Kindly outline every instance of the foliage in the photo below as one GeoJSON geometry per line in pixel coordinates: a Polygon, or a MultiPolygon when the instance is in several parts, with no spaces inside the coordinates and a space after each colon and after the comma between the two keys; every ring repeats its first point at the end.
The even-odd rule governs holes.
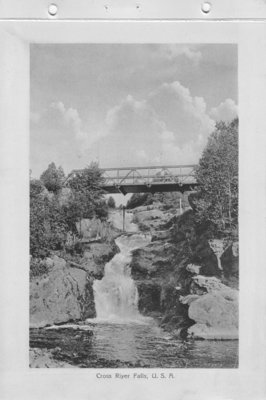
{"type": "Polygon", "coordinates": [[[40,194],[30,199],[30,254],[35,257],[43,257],[48,256],[51,250],[63,249],[67,230],[67,225],[60,206],[56,198],[50,200],[46,197],[44,197],[40,194]]]}
{"type": "Polygon", "coordinates": [[[147,204],[148,201],[150,205],[152,202],[152,200],[149,201],[150,194],[148,193],[134,193],[128,201],[126,207],[126,208],[131,209],[144,205],[148,205],[147,204]]]}
{"type": "Polygon", "coordinates": [[[210,137],[207,145],[200,160],[196,175],[199,186],[197,195],[193,199],[193,203],[195,207],[198,222],[203,223],[212,223],[220,233],[231,233],[236,230],[238,219],[238,120],[236,119],[227,125],[223,122],[217,123],[216,128],[210,137]]]}
{"type": "Polygon", "coordinates": [[[104,221],[108,214],[108,207],[104,198],[104,192],[101,190],[100,185],[102,179],[101,174],[97,164],[92,164],[81,172],[69,180],[68,185],[71,189],[71,195],[67,202],[60,204],[58,191],[62,182],[63,173],[52,163],[42,175],[40,181],[36,180],[31,180],[30,187],[30,252],[33,257],[44,257],[48,256],[51,250],[59,250],[65,248],[68,232],[77,233],[76,223],[84,218],[99,218],[104,221]],[[53,197],[45,195],[45,187],[53,191],[53,197]]]}
{"type": "Polygon", "coordinates": [[[127,208],[130,209],[141,206],[147,206],[152,204],[158,202],[162,203],[164,209],[176,208],[177,210],[179,207],[179,200],[182,196],[182,201],[183,207],[187,207],[188,203],[187,196],[182,194],[178,192],[163,192],[161,193],[151,193],[133,194],[127,203],[127,208]]]}
{"type": "Polygon", "coordinates": [[[45,190],[45,186],[43,185],[42,181],[36,179],[32,179],[30,182],[30,198],[33,199],[37,197],[39,195],[45,190]]]}
{"type": "Polygon", "coordinates": [[[31,258],[30,263],[30,276],[31,278],[43,275],[44,274],[48,273],[49,270],[47,264],[43,262],[41,262],[39,258],[31,258]]]}
{"type": "Polygon", "coordinates": [[[111,195],[108,199],[107,203],[108,207],[114,209],[116,205],[115,206],[115,201],[113,197],[111,195]]]}
{"type": "Polygon", "coordinates": [[[60,166],[57,168],[54,162],[51,162],[48,167],[42,174],[40,178],[47,190],[56,193],[62,188],[65,179],[65,175],[62,167],[60,166]]]}
{"type": "Polygon", "coordinates": [[[68,217],[72,219],[72,223],[84,218],[90,218],[97,217],[104,220],[108,215],[108,208],[106,203],[104,200],[104,193],[100,186],[103,180],[101,171],[96,163],[91,163],[89,167],[76,174],[68,180],[68,187],[70,187],[72,191],[72,195],[68,207],[68,217]]]}

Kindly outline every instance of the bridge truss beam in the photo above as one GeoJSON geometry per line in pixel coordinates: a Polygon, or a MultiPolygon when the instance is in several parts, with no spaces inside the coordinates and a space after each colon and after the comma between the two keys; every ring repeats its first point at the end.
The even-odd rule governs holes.
{"type": "MultiPolygon", "coordinates": [[[[124,194],[131,193],[143,193],[148,192],[152,193],[159,192],[166,192],[177,191],[182,192],[194,190],[196,188],[197,184],[195,177],[195,165],[172,165],[170,166],[160,166],[138,167],[110,168],[101,169],[103,181],[101,187],[108,193],[120,193],[124,194]]],[[[84,170],[75,170],[69,175],[68,179],[72,176],[80,173],[84,170]]]]}

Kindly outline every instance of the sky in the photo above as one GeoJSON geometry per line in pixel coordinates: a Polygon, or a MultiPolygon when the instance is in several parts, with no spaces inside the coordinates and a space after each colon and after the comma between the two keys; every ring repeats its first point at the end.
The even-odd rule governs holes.
{"type": "Polygon", "coordinates": [[[32,176],[38,178],[51,162],[62,166],[67,175],[71,170],[85,167],[93,161],[97,161],[100,167],[115,167],[188,164],[197,163],[216,122],[220,120],[229,121],[237,116],[237,46],[232,44],[157,44],[31,44],[31,54],[30,167],[32,171],[32,176]]]}

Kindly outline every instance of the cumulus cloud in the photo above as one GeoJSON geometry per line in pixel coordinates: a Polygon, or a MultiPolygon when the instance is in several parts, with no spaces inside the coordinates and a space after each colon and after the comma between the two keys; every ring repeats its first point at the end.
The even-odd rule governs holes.
{"type": "Polygon", "coordinates": [[[149,165],[195,163],[197,162],[210,134],[214,129],[216,120],[231,120],[236,114],[238,106],[229,98],[208,113],[205,101],[202,97],[193,96],[190,91],[179,82],[175,82],[161,84],[157,89],[152,91],[143,99],[137,99],[130,94],[107,111],[105,119],[97,129],[93,129],[88,123],[84,130],[84,124],[77,110],[73,108],[68,108],[61,102],[52,103],[42,114],[32,115],[31,122],[31,154],[35,164],[39,162],[40,173],[46,168],[49,162],[54,161],[70,169],[82,167],[93,160],[98,160],[103,167],[138,165],[145,166],[149,165]],[[38,158],[41,151],[42,155],[40,162],[38,158]]]}
{"type": "Polygon", "coordinates": [[[234,101],[231,99],[226,99],[224,102],[220,103],[221,104],[217,107],[212,108],[210,112],[210,116],[216,121],[221,121],[229,122],[236,118],[238,114],[238,108],[234,101]]]}
{"type": "Polygon", "coordinates": [[[213,129],[214,125],[213,120],[206,114],[206,104],[203,98],[199,97],[193,97],[188,89],[183,86],[177,81],[170,83],[166,83],[162,85],[155,91],[151,93],[148,99],[148,102],[155,112],[159,119],[165,123],[167,130],[174,133],[175,142],[180,146],[191,141],[196,145],[202,143],[213,129]]]}
{"type": "Polygon", "coordinates": [[[64,166],[69,166],[75,168],[84,165],[85,161],[85,153],[88,148],[98,137],[93,130],[91,134],[84,130],[81,118],[77,110],[71,107],[67,108],[62,102],[53,102],[39,114],[31,113],[31,157],[36,168],[36,175],[42,172],[51,161],[64,166]],[[43,156],[40,158],[40,153],[43,156]]]}
{"type": "Polygon", "coordinates": [[[103,162],[106,166],[125,165],[142,165],[166,163],[196,162],[206,142],[207,138],[214,128],[215,122],[208,116],[204,99],[200,97],[193,97],[189,90],[176,81],[170,84],[165,83],[152,92],[143,100],[137,100],[132,96],[128,96],[117,105],[108,111],[106,118],[106,128],[108,132],[104,140],[100,141],[101,152],[103,156],[103,162]]]}

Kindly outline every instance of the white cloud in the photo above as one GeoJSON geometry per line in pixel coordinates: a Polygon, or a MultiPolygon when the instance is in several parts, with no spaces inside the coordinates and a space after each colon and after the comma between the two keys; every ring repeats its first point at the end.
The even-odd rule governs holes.
{"type": "Polygon", "coordinates": [[[90,132],[84,128],[80,115],[77,110],[71,107],[67,108],[62,102],[53,102],[41,113],[31,115],[31,158],[35,167],[33,172],[36,176],[42,172],[52,160],[58,165],[62,165],[69,173],[69,169],[80,167],[89,162],[87,159],[87,151],[89,146],[97,140],[99,136],[92,128],[90,132]]]}
{"type": "Polygon", "coordinates": [[[193,97],[188,89],[183,86],[177,81],[170,84],[165,83],[152,92],[143,100],[138,100],[129,95],[120,103],[108,111],[105,126],[107,130],[104,140],[99,140],[104,166],[129,165],[144,165],[165,163],[169,164],[192,162],[197,162],[209,135],[213,130],[216,123],[208,116],[204,99],[199,97],[193,97]]]}
{"type": "Polygon", "coordinates": [[[221,121],[229,122],[236,118],[238,114],[238,108],[234,101],[231,99],[226,99],[224,102],[220,103],[221,104],[217,107],[212,108],[210,112],[210,116],[215,120],[217,121],[221,121]]]}
{"type": "Polygon", "coordinates": [[[188,88],[184,87],[179,81],[161,84],[157,89],[151,92],[143,99],[139,100],[130,95],[126,96],[120,103],[109,109],[102,124],[95,129],[88,123],[86,129],[78,111],[74,108],[68,108],[61,102],[52,103],[43,113],[32,116],[31,143],[31,155],[35,164],[39,165],[39,174],[45,169],[49,162],[53,161],[69,170],[82,167],[93,160],[98,160],[103,167],[128,166],[193,163],[197,162],[210,134],[214,130],[215,122],[212,118],[232,119],[236,112],[237,107],[233,101],[228,99],[212,110],[208,116],[205,100],[201,97],[192,96],[188,88]],[[39,153],[43,154],[39,161],[39,153]]]}
{"type": "Polygon", "coordinates": [[[155,91],[150,94],[148,101],[153,108],[160,120],[165,122],[166,129],[174,134],[175,141],[176,145],[182,146],[186,143],[193,142],[194,146],[198,144],[201,145],[214,128],[214,121],[206,114],[206,105],[204,99],[200,97],[193,97],[188,89],[183,86],[177,81],[170,83],[166,83],[161,86],[155,91]]]}

